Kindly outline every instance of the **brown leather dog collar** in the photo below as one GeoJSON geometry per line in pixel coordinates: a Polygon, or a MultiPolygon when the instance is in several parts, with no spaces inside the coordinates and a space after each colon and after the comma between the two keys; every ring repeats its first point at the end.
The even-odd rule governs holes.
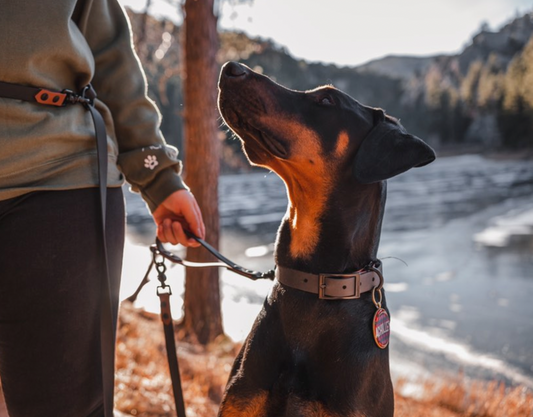
{"type": "Polygon", "coordinates": [[[278,265],[275,271],[276,278],[281,284],[310,293],[317,294],[320,299],[334,300],[353,299],[360,298],[360,293],[369,292],[374,288],[381,289],[383,285],[383,279],[381,262],[379,266],[375,264],[352,273],[340,274],[330,274],[326,273],[318,274],[312,274],[284,267],[278,265]]]}

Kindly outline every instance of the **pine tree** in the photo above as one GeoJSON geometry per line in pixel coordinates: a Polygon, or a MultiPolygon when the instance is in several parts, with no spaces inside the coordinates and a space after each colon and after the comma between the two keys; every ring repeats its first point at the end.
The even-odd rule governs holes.
{"type": "MultiPolygon", "coordinates": [[[[213,247],[218,247],[219,238],[218,188],[219,162],[221,145],[218,138],[216,96],[218,67],[216,61],[216,54],[218,47],[217,18],[214,12],[214,0],[187,0],[184,7],[185,19],[184,54],[185,62],[184,87],[185,109],[185,180],[193,192],[201,208],[206,226],[207,240],[213,247]]],[[[200,343],[207,344],[223,333],[220,299],[219,277],[217,268],[188,269],[186,275],[183,329],[200,343]]],[[[187,256],[188,260],[201,262],[211,260],[209,254],[202,248],[188,249],[187,256]]]]}

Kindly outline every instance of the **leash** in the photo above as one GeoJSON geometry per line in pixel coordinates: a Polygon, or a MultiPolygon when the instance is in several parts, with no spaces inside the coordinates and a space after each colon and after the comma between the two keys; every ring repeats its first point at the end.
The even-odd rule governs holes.
{"type": "Polygon", "coordinates": [[[192,268],[223,267],[239,275],[244,276],[252,280],[267,279],[273,280],[275,277],[275,270],[270,270],[265,273],[247,269],[239,265],[225,257],[212,246],[202,239],[185,230],[185,232],[188,238],[192,238],[202,245],[207,250],[221,262],[193,262],[185,260],[173,253],[165,249],[161,241],[157,237],[154,242],[149,248],[153,255],[153,259],[148,268],[141,282],[138,287],[132,295],[125,299],[133,303],[142,289],[149,281],[149,275],[153,267],[156,263],[155,256],[159,255],[163,258],[168,260],[173,263],[192,268]]]}
{"type": "Polygon", "coordinates": [[[149,276],[155,264],[158,274],[157,278],[160,283],[156,292],[160,299],[161,311],[161,319],[163,323],[167,356],[175,404],[178,417],[186,417],[183,394],[175,341],[175,335],[170,306],[171,287],[167,284],[165,260],[187,267],[197,268],[216,267],[223,267],[235,273],[253,280],[264,279],[276,279],[284,285],[306,292],[317,294],[319,299],[330,300],[343,300],[360,298],[362,293],[371,292],[373,302],[377,309],[372,322],[373,337],[378,347],[382,349],[387,348],[389,337],[389,318],[386,310],[381,307],[382,299],[381,289],[384,283],[382,271],[382,265],[379,260],[373,261],[363,268],[353,273],[339,274],[311,274],[279,266],[274,270],[270,270],[265,273],[246,269],[225,257],[205,241],[186,231],[187,237],[194,239],[220,261],[218,262],[190,262],[165,249],[161,241],[157,238],[149,248],[152,254],[152,260],[140,284],[136,290],[127,300],[133,303],[142,289],[150,281],[149,276]]]}
{"type": "Polygon", "coordinates": [[[79,94],[67,89],[60,91],[43,88],[20,85],[0,81],[0,97],[4,98],[15,99],[37,104],[61,108],[68,105],[81,104],[89,111],[95,130],[97,148],[100,208],[102,243],[102,253],[105,269],[102,274],[101,285],[100,327],[101,349],[101,363],[104,409],[105,417],[113,417],[114,379],[114,346],[115,342],[109,273],[108,252],[106,242],[106,205],[107,183],[107,139],[105,123],[102,116],[95,107],[96,92],[90,84],[84,87],[79,94]]]}
{"type": "Polygon", "coordinates": [[[170,286],[166,284],[166,267],[163,260],[158,261],[156,252],[153,252],[153,261],[152,265],[155,265],[158,272],[158,279],[162,285],[157,287],[157,294],[160,299],[161,317],[165,338],[165,343],[173,393],[177,415],[179,417],[186,417],[185,407],[178,360],[173,321],[171,313],[170,302],[170,296],[172,293],[170,286]]]}
{"type": "Polygon", "coordinates": [[[133,303],[142,289],[149,281],[149,276],[154,266],[158,274],[157,278],[161,285],[158,286],[156,293],[160,299],[161,313],[161,318],[163,325],[167,357],[177,415],[179,417],[186,417],[183,393],[175,340],[175,335],[170,306],[170,295],[172,295],[171,287],[167,283],[165,260],[187,267],[195,268],[218,267],[223,267],[235,273],[246,277],[253,280],[266,279],[274,280],[275,274],[275,270],[270,270],[265,273],[251,270],[244,268],[225,257],[221,254],[213,247],[205,241],[186,231],[187,236],[194,239],[208,251],[217,258],[220,262],[191,262],[183,259],[177,255],[165,249],[160,240],[156,238],[155,243],[150,246],[150,250],[152,254],[152,260],[139,286],[136,290],[127,300],[133,303]]]}

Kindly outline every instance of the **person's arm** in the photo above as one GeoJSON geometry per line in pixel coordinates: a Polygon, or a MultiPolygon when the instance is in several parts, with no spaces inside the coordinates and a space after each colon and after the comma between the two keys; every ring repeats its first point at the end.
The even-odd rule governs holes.
{"type": "Polygon", "coordinates": [[[163,241],[196,246],[196,242],[185,238],[182,228],[184,227],[200,237],[204,237],[205,231],[200,211],[194,198],[180,177],[181,167],[177,149],[166,144],[160,130],[160,115],[155,105],[147,96],[147,86],[143,70],[133,48],[130,28],[128,20],[123,9],[116,0],[80,0],[84,5],[78,25],[90,46],[95,62],[95,73],[92,82],[100,100],[109,108],[112,114],[119,150],[118,165],[135,192],[139,190],[154,216],[158,229],[158,237],[163,241]]]}

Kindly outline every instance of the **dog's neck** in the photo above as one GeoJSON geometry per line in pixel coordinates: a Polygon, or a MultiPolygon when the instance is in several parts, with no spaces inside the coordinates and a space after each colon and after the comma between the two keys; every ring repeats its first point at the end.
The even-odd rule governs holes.
{"type": "Polygon", "coordinates": [[[340,187],[331,192],[324,200],[322,210],[316,211],[317,199],[298,200],[292,198],[289,189],[289,205],[287,213],[279,229],[275,255],[277,265],[312,273],[337,273],[352,272],[363,267],[376,258],[379,242],[386,195],[386,182],[376,184],[352,186],[340,187]],[[307,242],[313,238],[306,253],[294,251],[294,242],[307,242]],[[310,234],[310,229],[314,229],[314,235],[310,234]]]}

